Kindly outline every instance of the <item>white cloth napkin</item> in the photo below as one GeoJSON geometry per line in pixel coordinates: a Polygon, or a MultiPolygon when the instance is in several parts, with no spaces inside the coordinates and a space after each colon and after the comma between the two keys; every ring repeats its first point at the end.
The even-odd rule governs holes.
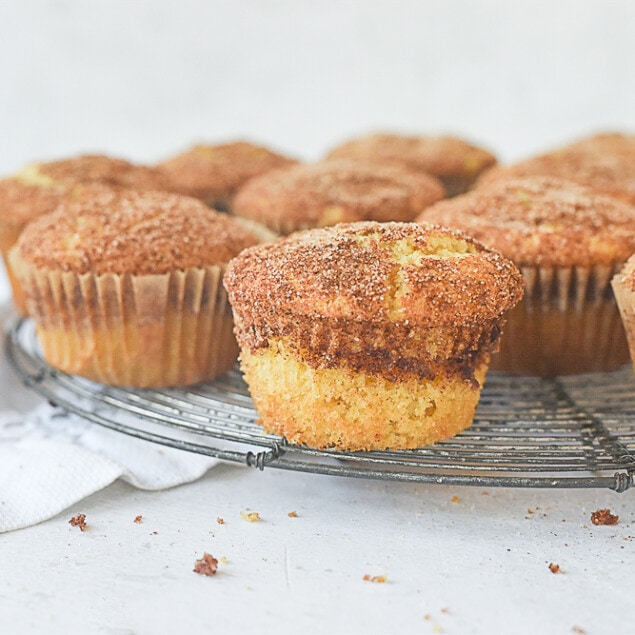
{"type": "MultiPolygon", "coordinates": [[[[196,480],[217,463],[217,459],[163,446],[126,435],[66,413],[50,405],[22,385],[5,358],[3,337],[0,361],[0,533],[29,526],[50,518],[120,478],[141,489],[160,490],[196,480]]],[[[6,302],[0,309],[0,319],[7,327],[15,318],[6,302]]]]}
{"type": "Polygon", "coordinates": [[[166,447],[131,437],[64,413],[45,403],[25,414],[7,411],[0,411],[0,533],[25,527],[52,517],[89,495],[105,487],[120,478],[141,489],[158,490],[171,487],[195,480],[217,463],[216,459],[166,447]]]}

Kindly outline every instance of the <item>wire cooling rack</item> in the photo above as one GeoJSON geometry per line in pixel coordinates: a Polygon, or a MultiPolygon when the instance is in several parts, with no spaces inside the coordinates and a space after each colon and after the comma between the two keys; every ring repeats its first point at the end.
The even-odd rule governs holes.
{"type": "Polygon", "coordinates": [[[265,466],[340,476],[459,485],[570,488],[605,487],[621,493],[635,484],[635,378],[630,367],[608,373],[546,379],[511,376],[493,371],[488,377],[472,427],[454,438],[423,449],[403,451],[348,452],[332,450],[316,450],[287,443],[284,438],[265,433],[257,422],[257,415],[238,369],[212,383],[185,389],[143,390],[107,387],[54,370],[42,358],[31,320],[20,320],[7,335],[7,353],[11,363],[26,384],[59,407],[94,422],[138,438],[263,469],[265,466]]]}

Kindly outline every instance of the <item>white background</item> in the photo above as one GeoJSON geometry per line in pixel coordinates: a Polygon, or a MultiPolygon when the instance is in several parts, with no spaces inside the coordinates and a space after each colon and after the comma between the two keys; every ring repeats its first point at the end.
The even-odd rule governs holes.
{"type": "Polygon", "coordinates": [[[28,0],[21,2],[0,2],[0,174],[9,174],[30,160],[55,158],[90,151],[101,151],[144,162],[159,160],[200,140],[213,142],[246,136],[306,159],[316,158],[347,136],[380,128],[418,133],[456,133],[486,145],[506,162],[602,128],[635,131],[635,8],[629,0],[559,1],[378,0],[310,2],[306,0],[176,0],[28,0]]]}
{"type": "MultiPolygon", "coordinates": [[[[305,159],[316,159],[337,142],[358,133],[381,129],[427,134],[454,133],[485,145],[506,162],[598,130],[635,131],[635,3],[627,1],[367,1],[231,0],[221,2],[149,0],[0,0],[0,174],[10,174],[29,161],[58,158],[85,152],[102,152],[142,162],[154,162],[194,143],[249,138],[305,159]]],[[[222,466],[195,484],[160,493],[142,493],[120,482],[47,523],[0,536],[0,633],[203,633],[207,632],[568,634],[577,626],[590,635],[631,632],[635,623],[632,492],[506,490],[393,484],[222,466]],[[215,579],[192,574],[193,561],[205,550],[228,559],[215,579]],[[616,527],[592,527],[589,513],[606,506],[621,516],[616,527]],[[84,534],[67,524],[71,513],[85,512],[91,529],[84,534]],[[249,508],[261,512],[263,523],[245,524],[239,513],[249,508]],[[386,585],[363,582],[364,574],[389,576],[386,585]],[[557,561],[565,572],[554,576],[546,566],[557,561]],[[145,517],[141,526],[131,522],[138,513],[145,517]]]]}

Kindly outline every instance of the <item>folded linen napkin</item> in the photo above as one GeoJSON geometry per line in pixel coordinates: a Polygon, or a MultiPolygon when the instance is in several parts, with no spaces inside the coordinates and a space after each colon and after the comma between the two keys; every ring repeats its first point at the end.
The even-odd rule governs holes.
{"type": "MultiPolygon", "coordinates": [[[[132,437],[88,421],[50,405],[23,385],[5,358],[3,337],[0,355],[0,533],[29,526],[50,518],[120,478],[141,489],[160,490],[196,480],[217,463],[217,459],[167,447],[132,437]]],[[[0,302],[0,320],[7,328],[15,319],[9,304],[0,302]]]]}
{"type": "Polygon", "coordinates": [[[128,436],[63,412],[46,404],[42,404],[26,414],[13,411],[0,411],[0,532],[21,528],[46,520],[120,478],[141,489],[160,490],[195,480],[217,463],[217,459],[167,447],[128,436]]]}

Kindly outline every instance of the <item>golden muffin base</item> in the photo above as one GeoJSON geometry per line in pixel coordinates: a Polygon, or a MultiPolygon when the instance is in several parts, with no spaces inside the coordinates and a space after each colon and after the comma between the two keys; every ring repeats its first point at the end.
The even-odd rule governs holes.
{"type": "Polygon", "coordinates": [[[317,448],[331,447],[350,451],[361,450],[410,449],[425,446],[458,434],[471,425],[486,375],[488,356],[483,357],[475,372],[476,381],[469,382],[458,377],[438,377],[432,380],[421,380],[414,376],[395,382],[376,375],[370,375],[344,368],[313,368],[302,361],[282,339],[272,340],[269,347],[241,353],[241,366],[262,425],[267,432],[282,435],[291,443],[317,448]]]}
{"type": "Polygon", "coordinates": [[[230,369],[237,361],[238,349],[232,330],[233,322],[225,291],[221,283],[224,267],[218,266],[159,275],[78,274],[41,271],[25,265],[17,258],[12,258],[26,294],[28,312],[35,320],[37,334],[46,360],[53,367],[100,383],[138,387],[182,386],[212,380],[230,369]]]}
{"type": "Polygon", "coordinates": [[[539,267],[521,267],[526,283],[525,298],[506,315],[507,321],[498,354],[492,357],[491,368],[516,374],[548,377],[615,370],[629,361],[628,347],[618,308],[610,287],[610,281],[615,269],[609,265],[588,268],[582,267],[563,268],[539,267]]]}

